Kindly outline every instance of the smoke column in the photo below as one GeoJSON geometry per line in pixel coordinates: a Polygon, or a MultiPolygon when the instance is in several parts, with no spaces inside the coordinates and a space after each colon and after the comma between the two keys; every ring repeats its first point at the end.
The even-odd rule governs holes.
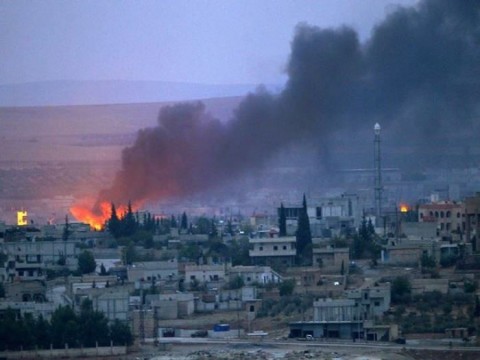
{"type": "Polygon", "coordinates": [[[466,133],[478,128],[478,105],[480,65],[480,36],[479,19],[480,0],[451,1],[447,0],[428,0],[410,8],[401,7],[390,13],[384,21],[375,27],[369,40],[361,45],[355,31],[347,27],[326,29],[300,24],[296,28],[287,67],[289,79],[283,92],[275,96],[261,89],[245,98],[229,123],[222,123],[210,117],[201,103],[185,103],[166,107],[161,110],[157,127],[141,130],[133,146],[123,149],[122,168],[117,175],[111,188],[100,192],[99,201],[125,203],[130,200],[139,203],[148,199],[159,199],[171,196],[184,196],[222,184],[252,169],[261,168],[275,153],[288,144],[309,141],[326,142],[333,133],[340,130],[355,136],[355,131],[361,128],[370,129],[375,122],[398,133],[398,140],[413,143],[436,144],[447,135],[466,133]]]}

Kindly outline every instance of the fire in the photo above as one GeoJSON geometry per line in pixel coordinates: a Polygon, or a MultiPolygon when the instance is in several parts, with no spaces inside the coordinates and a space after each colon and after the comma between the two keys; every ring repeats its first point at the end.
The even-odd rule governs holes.
{"type": "Polygon", "coordinates": [[[409,211],[409,206],[405,204],[401,204],[400,207],[400,211],[401,213],[405,213],[409,211]]]}
{"type": "MultiPolygon", "coordinates": [[[[82,205],[76,205],[71,207],[70,210],[71,213],[78,221],[89,224],[92,228],[98,231],[99,230],[103,229],[106,223],[111,216],[111,204],[108,202],[101,202],[99,206],[97,211],[92,210],[92,208],[88,206],[82,205]]],[[[118,216],[122,216],[123,214],[127,212],[127,205],[122,205],[120,206],[116,206],[116,211],[118,216]]]]}

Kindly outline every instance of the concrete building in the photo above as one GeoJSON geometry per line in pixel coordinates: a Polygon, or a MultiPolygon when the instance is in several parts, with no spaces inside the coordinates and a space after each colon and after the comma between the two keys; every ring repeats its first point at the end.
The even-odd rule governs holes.
{"type": "Polygon", "coordinates": [[[465,242],[472,242],[472,248],[474,252],[478,252],[480,249],[480,193],[478,193],[474,196],[465,198],[465,227],[466,237],[465,242]]]}
{"type": "MultiPolygon", "coordinates": [[[[360,225],[362,217],[363,203],[357,194],[345,193],[339,196],[310,200],[307,207],[307,212],[310,222],[312,236],[329,237],[340,235],[360,225]]],[[[297,220],[303,208],[301,203],[296,204],[285,204],[284,208],[287,221],[287,235],[294,235],[297,229],[297,220]]],[[[280,207],[276,210],[280,215],[280,207]]]]}
{"type": "Polygon", "coordinates": [[[136,262],[127,268],[127,272],[128,280],[136,283],[142,280],[147,285],[153,282],[164,280],[177,280],[179,275],[179,268],[178,263],[176,258],[166,261],[136,262]]]}
{"type": "Polygon", "coordinates": [[[4,301],[0,301],[0,316],[9,309],[11,309],[23,316],[28,313],[37,318],[40,316],[47,320],[50,320],[51,316],[56,309],[55,304],[48,302],[39,303],[37,302],[26,302],[4,301]]]}
{"type": "Polygon", "coordinates": [[[334,248],[329,246],[325,248],[313,248],[313,260],[312,264],[321,268],[324,273],[335,273],[340,274],[343,268],[344,274],[347,274],[348,272],[350,260],[349,255],[349,248],[334,248]]]}
{"type": "Polygon", "coordinates": [[[202,284],[217,284],[224,283],[226,279],[226,275],[227,265],[197,265],[189,264],[184,267],[185,275],[185,279],[184,281],[186,285],[191,285],[193,281],[202,284]]]}
{"type": "Polygon", "coordinates": [[[391,294],[390,283],[385,283],[379,284],[375,283],[373,286],[369,286],[353,290],[346,291],[346,298],[354,301],[357,309],[357,315],[363,320],[371,320],[382,317],[385,312],[389,310],[391,302],[391,294]]]}
{"type": "Polygon", "coordinates": [[[245,285],[259,284],[263,285],[271,283],[273,284],[278,283],[282,281],[282,276],[273,270],[268,266],[233,266],[228,271],[228,277],[230,281],[236,277],[241,277],[245,285]]]}
{"type": "Polygon", "coordinates": [[[45,269],[49,266],[54,266],[63,261],[72,270],[76,269],[78,250],[74,241],[35,241],[24,241],[6,242],[0,244],[0,252],[5,253],[8,257],[8,266],[7,275],[10,281],[17,280],[44,280],[46,277],[45,269]]]}
{"type": "Polygon", "coordinates": [[[124,287],[110,287],[106,288],[97,288],[79,289],[76,294],[76,302],[79,306],[84,299],[87,298],[92,301],[93,308],[94,310],[103,312],[109,321],[113,321],[117,319],[126,322],[129,318],[128,314],[129,306],[129,289],[124,287]]]}
{"type": "Polygon", "coordinates": [[[278,264],[286,266],[294,265],[296,253],[296,237],[269,237],[267,238],[252,238],[248,240],[253,249],[249,250],[249,255],[251,260],[254,265],[274,265],[278,264]]]}
{"type": "Polygon", "coordinates": [[[418,218],[419,222],[435,223],[437,227],[437,235],[442,236],[447,236],[454,232],[459,234],[464,232],[466,230],[465,213],[465,203],[449,202],[444,202],[438,202],[420,205],[418,209],[418,218]]]}

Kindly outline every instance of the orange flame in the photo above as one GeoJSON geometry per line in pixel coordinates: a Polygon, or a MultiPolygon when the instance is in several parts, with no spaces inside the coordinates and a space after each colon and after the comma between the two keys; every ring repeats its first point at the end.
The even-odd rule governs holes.
{"type": "MultiPolygon", "coordinates": [[[[71,213],[78,221],[89,224],[92,228],[98,231],[103,229],[106,223],[111,216],[111,204],[107,202],[101,202],[98,211],[93,211],[90,206],[80,205],[75,205],[70,208],[71,213]]],[[[119,217],[126,213],[128,208],[124,205],[116,206],[116,212],[119,217]]]]}
{"type": "Polygon", "coordinates": [[[409,206],[405,204],[400,204],[400,212],[403,213],[407,213],[409,210],[409,206]]]}

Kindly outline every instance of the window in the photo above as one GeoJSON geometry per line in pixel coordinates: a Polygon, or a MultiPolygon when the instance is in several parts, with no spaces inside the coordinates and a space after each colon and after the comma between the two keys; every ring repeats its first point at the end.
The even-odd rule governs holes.
{"type": "Polygon", "coordinates": [[[379,305],[380,307],[380,302],[379,301],[375,301],[374,304],[374,306],[378,307],[379,305]]]}
{"type": "Polygon", "coordinates": [[[287,246],[285,244],[283,247],[283,250],[287,250],[287,246]]]}
{"type": "Polygon", "coordinates": [[[191,280],[195,280],[196,278],[196,276],[195,275],[191,275],[190,278],[191,280]]]}
{"type": "Polygon", "coordinates": [[[277,251],[278,250],[278,246],[275,245],[273,248],[274,251],[277,251]]]}
{"type": "Polygon", "coordinates": [[[259,249],[261,251],[263,251],[263,246],[260,246],[259,249]]]}

